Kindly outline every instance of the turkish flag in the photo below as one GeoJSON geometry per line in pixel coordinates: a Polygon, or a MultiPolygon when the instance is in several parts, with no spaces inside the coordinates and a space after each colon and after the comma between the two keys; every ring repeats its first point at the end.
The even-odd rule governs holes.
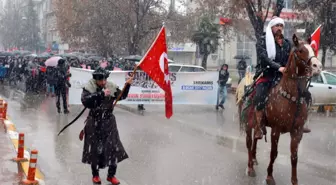
{"type": "Polygon", "coordinates": [[[168,66],[167,46],[166,39],[166,33],[164,25],[160,31],[155,40],[147,52],[138,65],[140,68],[150,76],[152,80],[156,82],[165,92],[165,108],[166,116],[168,119],[173,115],[172,94],[168,66]]]}
{"type": "Polygon", "coordinates": [[[313,33],[311,36],[311,44],[310,44],[312,48],[313,48],[315,52],[315,56],[317,57],[320,43],[321,28],[321,24],[313,33]]]}

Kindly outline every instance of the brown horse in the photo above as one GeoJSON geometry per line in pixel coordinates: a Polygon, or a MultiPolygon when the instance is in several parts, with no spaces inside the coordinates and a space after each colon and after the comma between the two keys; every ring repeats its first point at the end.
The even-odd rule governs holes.
{"type": "MultiPolygon", "coordinates": [[[[300,42],[294,33],[293,38],[294,46],[290,54],[286,69],[278,85],[272,88],[270,91],[267,104],[265,108],[265,114],[264,125],[271,128],[271,145],[270,162],[267,170],[268,174],[266,179],[267,185],[276,185],[273,176],[273,165],[278,153],[278,143],[280,134],[286,133],[290,133],[291,139],[290,147],[291,152],[292,175],[291,180],[293,185],[298,185],[297,174],[298,146],[303,136],[303,128],[308,115],[308,106],[305,100],[305,93],[307,89],[308,82],[312,74],[314,68],[317,64],[312,64],[312,60],[315,56],[313,51],[309,43],[300,42]]],[[[244,122],[241,118],[240,121],[241,127],[246,131],[246,144],[248,151],[248,167],[246,171],[249,176],[254,177],[255,175],[254,164],[258,164],[256,157],[257,139],[252,138],[252,131],[255,121],[257,121],[254,109],[253,102],[249,107],[245,104],[248,99],[253,97],[249,97],[237,105],[240,117],[241,117],[243,108],[245,111],[245,117],[249,117],[250,114],[253,119],[248,119],[244,122]]]]}

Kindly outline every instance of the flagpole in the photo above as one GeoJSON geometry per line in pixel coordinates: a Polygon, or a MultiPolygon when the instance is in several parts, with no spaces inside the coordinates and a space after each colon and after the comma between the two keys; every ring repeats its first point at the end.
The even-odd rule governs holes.
{"type": "Polygon", "coordinates": [[[310,35],[314,35],[317,31],[322,25],[317,26],[319,27],[310,35]]]}
{"type": "MultiPolygon", "coordinates": [[[[115,106],[120,99],[126,88],[126,83],[122,90],[120,94],[118,96],[113,105],[114,108],[115,106]]],[[[135,67],[133,71],[133,73],[131,77],[129,78],[134,78],[134,76],[136,72],[136,71],[141,63],[143,62],[144,57],[142,57],[142,59],[140,61],[135,67]]],[[[147,54],[153,46],[155,42],[159,36],[160,35],[157,35],[152,43],[144,56],[147,56],[147,54]]],[[[165,22],[163,22],[160,31],[161,33],[161,31],[165,26],[165,22]]]]}
{"type": "MultiPolygon", "coordinates": [[[[115,106],[120,99],[122,95],[125,91],[127,84],[125,84],[121,92],[118,96],[113,105],[114,108],[115,106]]],[[[136,72],[137,68],[138,70],[139,65],[136,65],[134,69],[131,77],[129,78],[134,78],[134,76],[136,72]]]]}

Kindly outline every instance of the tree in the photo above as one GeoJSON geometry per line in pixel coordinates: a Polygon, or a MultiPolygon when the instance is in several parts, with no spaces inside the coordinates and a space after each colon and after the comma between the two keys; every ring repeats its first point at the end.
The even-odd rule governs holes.
{"type": "Polygon", "coordinates": [[[3,45],[5,49],[7,49],[15,47],[20,47],[21,43],[21,38],[20,36],[23,30],[21,24],[22,26],[22,16],[18,8],[12,1],[8,1],[1,15],[0,23],[1,33],[1,40],[3,45]]]}
{"type": "Polygon", "coordinates": [[[219,25],[214,24],[211,18],[206,16],[202,16],[197,31],[193,34],[191,40],[196,43],[199,48],[200,53],[202,56],[202,67],[206,69],[207,67],[207,59],[209,55],[209,54],[213,53],[217,51],[218,45],[218,39],[220,38],[219,25]]]}
{"type": "Polygon", "coordinates": [[[256,1],[246,0],[238,0],[234,1],[231,1],[230,9],[229,9],[231,13],[230,15],[238,21],[239,20],[241,21],[243,18],[248,17],[251,24],[254,30],[254,35],[257,41],[258,40],[260,39],[264,32],[264,26],[267,19],[268,18],[271,11],[273,12],[273,16],[280,16],[281,11],[284,7],[284,0],[276,0],[276,1],[275,5],[272,0],[260,0],[256,1]]]}
{"type": "Polygon", "coordinates": [[[128,50],[128,54],[140,54],[143,49],[144,51],[144,45],[148,45],[152,40],[152,35],[157,33],[163,22],[166,18],[167,12],[162,5],[164,5],[162,0],[117,0],[110,1],[102,0],[97,0],[94,2],[87,0],[80,1],[74,0],[58,0],[56,3],[56,13],[58,29],[63,39],[77,45],[86,45],[95,48],[104,55],[111,55],[115,53],[121,53],[128,50]]]}
{"type": "Polygon", "coordinates": [[[37,13],[35,9],[34,10],[34,5],[33,0],[29,0],[27,7],[27,9],[22,20],[23,20],[22,23],[23,32],[21,32],[21,39],[22,37],[21,43],[21,47],[23,47],[31,51],[33,50],[37,50],[37,48],[39,45],[40,39],[40,35],[39,37],[40,30],[38,24],[39,22],[37,13]]]}
{"type": "Polygon", "coordinates": [[[313,19],[303,25],[306,29],[307,36],[311,35],[318,25],[322,24],[321,30],[320,47],[318,47],[322,49],[322,61],[323,68],[325,65],[326,54],[327,50],[333,51],[335,55],[336,53],[336,0],[323,0],[319,1],[309,0],[304,1],[299,0],[295,0],[296,9],[301,10],[309,10],[312,14],[313,19]]]}

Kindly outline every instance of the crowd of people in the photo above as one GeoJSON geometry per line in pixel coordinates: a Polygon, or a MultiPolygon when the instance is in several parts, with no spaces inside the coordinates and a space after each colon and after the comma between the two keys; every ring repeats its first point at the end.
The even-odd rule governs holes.
{"type": "MultiPolygon", "coordinates": [[[[86,57],[80,54],[74,55],[75,54],[53,55],[48,53],[38,56],[34,54],[25,53],[24,55],[18,53],[14,55],[14,54],[7,52],[0,52],[0,84],[5,82],[12,86],[16,86],[26,93],[30,92],[38,94],[46,94],[46,96],[57,97],[57,108],[59,113],[61,113],[60,102],[61,97],[65,103],[66,99],[66,96],[68,89],[71,85],[68,80],[64,80],[64,75],[66,76],[70,67],[89,69],[95,70],[100,67],[110,71],[117,70],[133,70],[135,60],[131,60],[121,59],[114,56],[107,58],[96,56],[92,56],[86,57]],[[64,64],[61,64],[63,61],[59,62],[57,66],[50,66],[46,65],[46,61],[53,57],[61,57],[64,59],[64,64]]],[[[68,109],[64,106],[63,113],[69,113],[68,109]]],[[[144,110],[143,105],[139,105],[139,109],[144,110]]]]}

